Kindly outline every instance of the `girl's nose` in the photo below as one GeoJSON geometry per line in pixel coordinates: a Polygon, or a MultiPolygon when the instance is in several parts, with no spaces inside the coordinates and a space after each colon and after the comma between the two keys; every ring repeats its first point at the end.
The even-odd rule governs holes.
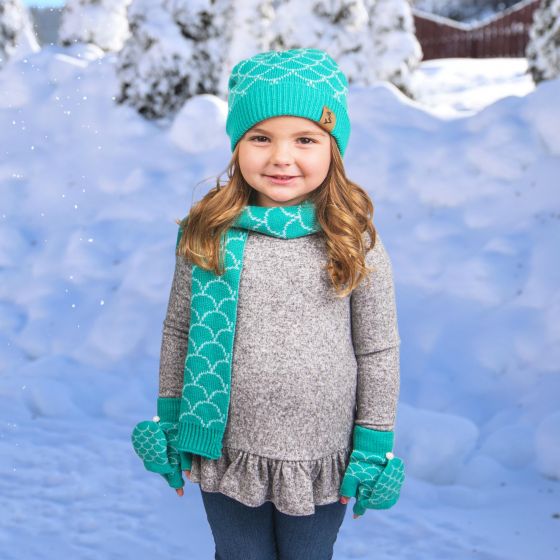
{"type": "Polygon", "coordinates": [[[284,145],[278,144],[273,149],[270,157],[271,159],[271,163],[280,164],[289,164],[293,162],[293,155],[289,147],[284,145]]]}

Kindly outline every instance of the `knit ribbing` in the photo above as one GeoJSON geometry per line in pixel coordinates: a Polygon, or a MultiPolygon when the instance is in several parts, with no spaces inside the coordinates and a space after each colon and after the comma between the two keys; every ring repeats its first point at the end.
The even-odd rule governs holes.
{"type": "MultiPolygon", "coordinates": [[[[224,262],[225,273],[221,277],[192,263],[191,321],[189,329],[188,347],[184,370],[184,381],[179,414],[178,449],[196,454],[211,459],[221,458],[223,437],[227,423],[230,393],[231,369],[237,312],[239,284],[243,263],[244,247],[250,230],[279,238],[288,239],[310,235],[322,229],[316,219],[314,203],[305,200],[302,204],[286,207],[276,207],[246,206],[222,239],[225,243],[224,262]]],[[[181,227],[176,241],[179,243],[182,234],[181,227]]]]}
{"type": "Polygon", "coordinates": [[[355,449],[365,452],[376,454],[383,457],[387,451],[392,451],[394,443],[394,432],[369,429],[357,424],[354,426],[353,439],[353,444],[355,449]]]}

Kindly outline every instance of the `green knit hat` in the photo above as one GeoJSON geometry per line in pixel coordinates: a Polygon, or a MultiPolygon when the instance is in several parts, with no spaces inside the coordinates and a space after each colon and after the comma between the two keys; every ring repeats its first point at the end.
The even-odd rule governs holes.
{"type": "Polygon", "coordinates": [[[240,61],[233,67],[228,84],[228,114],[226,124],[226,131],[230,138],[232,152],[244,133],[259,122],[272,117],[286,115],[302,117],[309,119],[331,134],[337,142],[340,153],[344,155],[350,133],[350,122],[348,117],[346,96],[348,89],[347,78],[333,59],[324,51],[311,48],[300,48],[282,51],[268,51],[240,61]]]}

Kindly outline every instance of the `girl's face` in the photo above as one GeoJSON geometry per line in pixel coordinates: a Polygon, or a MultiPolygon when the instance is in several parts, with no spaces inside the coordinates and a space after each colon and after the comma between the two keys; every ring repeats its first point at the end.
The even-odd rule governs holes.
{"type": "Polygon", "coordinates": [[[318,188],[326,177],[329,169],[331,158],[330,134],[322,129],[314,122],[305,118],[290,116],[279,116],[262,121],[246,132],[239,142],[239,161],[240,171],[246,181],[255,191],[256,205],[268,207],[277,206],[289,206],[299,204],[305,200],[311,192],[318,188]],[[273,176],[291,176],[288,181],[275,180],[273,176]]]}

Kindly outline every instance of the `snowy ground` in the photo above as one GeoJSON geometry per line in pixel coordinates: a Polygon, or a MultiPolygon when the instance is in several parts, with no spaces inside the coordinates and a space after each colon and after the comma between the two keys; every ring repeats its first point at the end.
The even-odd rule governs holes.
{"type": "Polygon", "coordinates": [[[417,101],[434,114],[443,117],[468,116],[507,96],[514,95],[525,95],[534,90],[534,84],[528,72],[527,60],[523,58],[499,59],[478,59],[452,58],[441,60],[427,60],[421,64],[421,70],[413,75],[413,84],[417,92],[417,101]]]}
{"type": "MultiPolygon", "coordinates": [[[[451,60],[425,62],[417,76],[418,101],[410,101],[390,86],[350,89],[349,104],[353,128],[345,160],[349,176],[369,190],[376,206],[375,220],[393,260],[402,344],[401,398],[397,420],[395,451],[407,464],[407,479],[397,506],[353,520],[350,504],[335,547],[335,559],[464,560],[551,560],[560,557],[560,323],[560,267],[558,261],[560,197],[556,184],[560,171],[560,79],[532,89],[524,60],[451,60]]],[[[224,129],[225,103],[209,95],[190,99],[170,130],[144,121],[131,109],[113,105],[117,90],[111,56],[98,60],[94,50],[49,47],[0,72],[0,397],[3,403],[0,430],[0,557],[4,560],[52,559],[61,556],[84,559],[212,558],[213,545],[197,486],[187,481],[182,499],[158,476],[145,472],[128,439],[134,424],[155,414],[161,329],[174,266],[175,218],[183,217],[204,188],[200,182],[223,171],[231,152],[224,129]]]]}

